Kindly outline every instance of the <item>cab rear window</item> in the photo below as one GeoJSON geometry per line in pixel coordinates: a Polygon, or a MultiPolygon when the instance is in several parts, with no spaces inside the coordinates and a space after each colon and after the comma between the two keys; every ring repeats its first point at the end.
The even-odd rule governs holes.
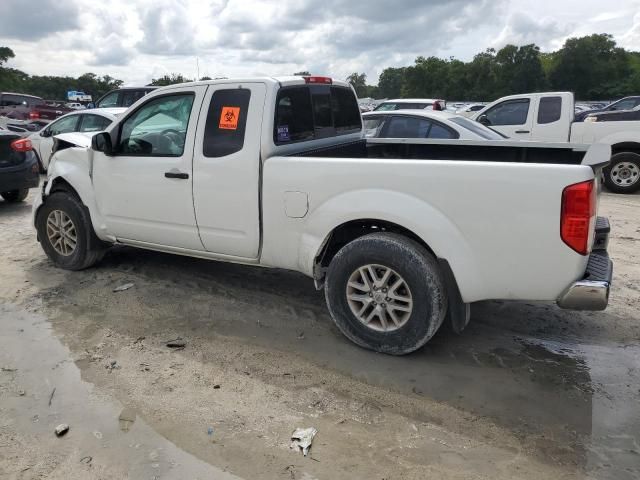
{"type": "Polygon", "coordinates": [[[279,91],[276,104],[274,135],[274,142],[278,145],[331,137],[358,131],[362,128],[360,113],[356,98],[351,89],[343,87],[324,85],[285,87],[279,91]]]}

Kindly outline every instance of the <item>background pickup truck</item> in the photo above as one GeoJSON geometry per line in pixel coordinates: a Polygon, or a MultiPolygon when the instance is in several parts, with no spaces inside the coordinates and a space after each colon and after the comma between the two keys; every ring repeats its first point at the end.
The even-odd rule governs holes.
{"type": "Polygon", "coordinates": [[[73,110],[63,105],[48,105],[42,98],[29,95],[10,93],[0,93],[0,114],[1,120],[0,125],[6,128],[23,129],[28,132],[31,132],[39,130],[51,121],[73,110]]]}
{"type": "Polygon", "coordinates": [[[361,118],[355,94],[348,84],[325,77],[284,77],[199,82],[160,88],[141,98],[104,132],[89,137],[76,133],[58,135],[46,182],[33,204],[34,221],[43,250],[57,266],[75,271],[98,263],[109,245],[121,244],[201,258],[296,270],[309,276],[324,290],[330,314],[341,331],[356,344],[384,353],[405,354],[425,345],[447,317],[457,332],[468,323],[471,302],[489,299],[556,300],[561,307],[597,310],[607,307],[612,265],[606,252],[608,222],[596,217],[599,169],[609,160],[610,148],[602,144],[589,148],[503,141],[363,139],[361,118]]]}
{"type": "Polygon", "coordinates": [[[640,121],[592,122],[575,122],[574,97],[571,92],[549,92],[507,96],[496,100],[475,114],[471,118],[513,139],[552,142],[566,142],[588,144],[597,142],[609,145],[612,153],[610,165],[604,169],[604,182],[609,190],[619,193],[631,193],[640,189],[640,121]]]}

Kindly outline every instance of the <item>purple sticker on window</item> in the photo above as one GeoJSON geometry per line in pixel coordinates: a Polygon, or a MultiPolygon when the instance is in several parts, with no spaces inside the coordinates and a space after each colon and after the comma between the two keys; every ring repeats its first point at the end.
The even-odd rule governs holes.
{"type": "Polygon", "coordinates": [[[280,142],[290,141],[290,137],[288,125],[285,125],[277,127],[277,140],[280,142]]]}

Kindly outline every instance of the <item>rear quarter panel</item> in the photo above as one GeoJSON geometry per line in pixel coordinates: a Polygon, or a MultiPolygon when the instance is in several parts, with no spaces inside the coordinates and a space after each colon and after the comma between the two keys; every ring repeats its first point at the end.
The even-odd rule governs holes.
{"type": "Polygon", "coordinates": [[[263,173],[263,244],[261,264],[298,270],[312,276],[314,260],[324,241],[335,227],[352,220],[377,219],[393,222],[410,230],[423,239],[437,256],[449,261],[465,302],[494,299],[555,300],[569,284],[583,275],[587,259],[573,251],[560,240],[560,208],[562,191],[567,185],[594,178],[592,170],[584,166],[452,161],[314,158],[308,157],[274,157],[265,161],[263,173]],[[285,192],[302,192],[307,196],[308,210],[303,218],[290,218],[285,212],[285,192]]]}

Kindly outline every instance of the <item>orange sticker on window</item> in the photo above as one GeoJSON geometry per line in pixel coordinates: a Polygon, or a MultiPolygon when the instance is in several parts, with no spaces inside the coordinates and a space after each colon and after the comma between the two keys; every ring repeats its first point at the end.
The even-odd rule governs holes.
{"type": "Polygon", "coordinates": [[[221,129],[236,130],[238,126],[238,123],[240,111],[240,107],[232,107],[224,106],[223,105],[219,123],[219,128],[221,129]]]}

